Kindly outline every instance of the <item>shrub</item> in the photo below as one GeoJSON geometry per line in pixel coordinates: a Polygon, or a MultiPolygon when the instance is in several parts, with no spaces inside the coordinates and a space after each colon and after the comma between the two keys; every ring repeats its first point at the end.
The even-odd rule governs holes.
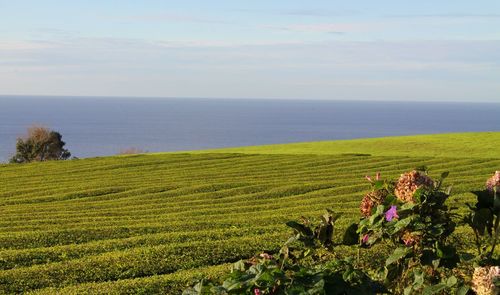
{"type": "Polygon", "coordinates": [[[236,263],[230,274],[223,278],[222,284],[216,281],[202,281],[184,292],[185,295],[198,294],[381,294],[470,294],[474,291],[478,295],[498,294],[500,289],[500,270],[497,259],[493,257],[500,229],[500,171],[487,181],[485,190],[475,192],[479,200],[475,206],[469,205],[471,213],[462,220],[474,230],[479,254],[473,261],[481,266],[475,268],[472,280],[463,273],[464,264],[456,248],[456,240],[449,239],[456,229],[455,215],[446,204],[452,188],[443,189],[442,184],[448,173],[442,173],[440,179],[434,180],[428,176],[426,168],[422,167],[403,174],[396,182],[381,180],[378,173],[376,179],[367,176],[372,190],[364,196],[360,204],[361,220],[349,226],[343,235],[342,245],[358,246],[362,249],[376,245],[394,248],[387,256],[383,250],[379,253],[386,261],[381,267],[373,263],[362,270],[359,266],[359,251],[357,259],[352,257],[338,259],[335,250],[340,243],[334,243],[334,225],[339,216],[328,210],[316,225],[304,217],[301,222],[290,221],[286,224],[294,230],[294,235],[284,245],[278,253],[263,253],[248,260],[236,263]]]}
{"type": "Polygon", "coordinates": [[[395,183],[379,180],[372,182],[373,192],[381,191],[387,195],[382,203],[373,207],[371,212],[360,221],[358,229],[362,246],[369,247],[378,243],[388,243],[395,249],[386,260],[385,265],[379,268],[379,276],[391,291],[398,294],[411,294],[416,293],[433,294],[460,287],[458,279],[452,275],[452,270],[457,264],[459,260],[455,246],[447,240],[455,229],[455,223],[452,219],[452,211],[444,204],[449,196],[449,190],[443,190],[441,186],[448,173],[443,173],[438,181],[432,180],[427,174],[425,166],[403,174],[395,183]]]}
{"type": "Polygon", "coordinates": [[[240,261],[234,264],[230,274],[225,277],[222,283],[203,280],[191,288],[185,290],[184,295],[205,294],[295,294],[365,294],[386,293],[385,287],[374,281],[363,271],[355,267],[352,259],[332,259],[324,262],[321,257],[322,250],[333,250],[336,244],[333,240],[334,224],[339,215],[327,210],[317,225],[305,218],[300,222],[291,221],[286,224],[294,230],[294,235],[287,241],[276,255],[262,253],[246,261],[240,261]]]}
{"type": "Polygon", "coordinates": [[[35,125],[29,128],[26,136],[17,139],[16,148],[16,153],[10,160],[11,163],[27,163],[36,161],[57,160],[67,160],[71,155],[67,149],[64,149],[65,143],[62,139],[62,134],[44,127],[35,125]]]}
{"type": "Polygon", "coordinates": [[[131,147],[129,148],[121,149],[118,154],[119,155],[132,155],[143,154],[147,152],[139,148],[131,147]]]}

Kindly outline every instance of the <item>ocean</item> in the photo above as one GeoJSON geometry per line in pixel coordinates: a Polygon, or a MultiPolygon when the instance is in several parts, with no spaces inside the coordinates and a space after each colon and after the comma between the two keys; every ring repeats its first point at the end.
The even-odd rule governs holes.
{"type": "Polygon", "coordinates": [[[219,99],[191,99],[63,97],[0,96],[0,161],[5,162],[14,153],[16,138],[24,134],[27,128],[34,124],[40,124],[60,132],[72,155],[83,158],[117,154],[123,149],[134,148],[150,152],[190,150],[265,144],[344,139],[436,133],[482,131],[500,131],[500,104],[474,103],[385,102],[347,101],[219,99]]]}

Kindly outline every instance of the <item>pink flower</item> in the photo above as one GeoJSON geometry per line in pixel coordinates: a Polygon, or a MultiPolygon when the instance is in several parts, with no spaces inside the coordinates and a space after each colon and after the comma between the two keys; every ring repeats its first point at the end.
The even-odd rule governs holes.
{"type": "Polygon", "coordinates": [[[254,295],[260,295],[263,293],[259,290],[261,289],[254,289],[254,295]]]}
{"type": "Polygon", "coordinates": [[[486,183],[486,186],[489,191],[493,192],[498,191],[496,192],[500,191],[500,171],[496,171],[494,175],[489,178],[486,183]]]}
{"type": "Polygon", "coordinates": [[[362,238],[361,242],[364,244],[366,244],[368,242],[369,236],[368,234],[365,234],[362,238]]]}
{"type": "Polygon", "coordinates": [[[261,253],[259,256],[264,259],[268,259],[269,260],[273,259],[273,256],[266,253],[261,253]]]}
{"type": "MultiPolygon", "coordinates": [[[[371,176],[367,175],[364,177],[371,183],[373,183],[373,180],[371,176]]],[[[376,178],[375,178],[378,182],[380,179],[380,172],[377,172],[376,174],[376,178]]]]}
{"type": "Polygon", "coordinates": [[[397,207],[393,205],[391,207],[385,214],[386,221],[391,221],[395,218],[398,219],[399,217],[397,213],[397,207]]]}

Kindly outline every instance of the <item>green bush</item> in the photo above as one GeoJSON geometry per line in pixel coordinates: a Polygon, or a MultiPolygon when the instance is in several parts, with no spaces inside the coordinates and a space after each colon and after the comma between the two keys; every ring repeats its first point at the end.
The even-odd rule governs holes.
{"type": "Polygon", "coordinates": [[[383,252],[385,262],[380,266],[374,261],[361,267],[359,257],[338,259],[333,255],[325,255],[324,250],[333,254],[340,243],[334,243],[334,225],[339,216],[328,209],[316,225],[304,217],[301,222],[290,221],[286,224],[294,230],[294,234],[276,254],[263,253],[248,260],[236,263],[222,282],[202,280],[193,287],[185,290],[183,295],[208,294],[340,294],[380,294],[384,293],[399,294],[467,294],[471,288],[479,294],[497,294],[500,290],[500,267],[496,266],[498,259],[493,257],[499,231],[500,197],[500,171],[487,182],[487,189],[476,193],[478,201],[474,207],[468,205],[472,211],[464,220],[475,232],[478,251],[475,261],[487,266],[475,269],[472,281],[461,273],[465,256],[458,254],[456,240],[450,239],[456,228],[455,215],[447,204],[452,187],[445,189],[441,186],[449,173],[444,171],[438,181],[429,178],[425,166],[403,174],[396,182],[381,180],[378,173],[375,180],[368,176],[372,189],[362,200],[360,210],[363,216],[359,222],[348,227],[342,238],[343,244],[366,249],[381,244],[394,250],[387,254],[383,252]],[[489,235],[490,248],[486,255],[482,255],[482,236],[489,235]]]}

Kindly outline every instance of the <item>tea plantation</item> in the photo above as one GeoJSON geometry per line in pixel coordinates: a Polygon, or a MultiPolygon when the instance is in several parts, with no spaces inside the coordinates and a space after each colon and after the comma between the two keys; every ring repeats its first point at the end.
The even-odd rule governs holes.
{"type": "MultiPolygon", "coordinates": [[[[379,171],[386,177],[395,178],[405,171],[421,165],[429,166],[431,177],[450,170],[446,184],[453,184],[454,197],[450,201],[459,208],[458,213],[465,211],[464,202],[474,199],[469,190],[483,188],[485,180],[496,170],[500,170],[500,132],[491,132],[311,143],[221,150],[190,153],[173,153],[121,156],[19,165],[0,165],[0,294],[31,292],[35,294],[76,294],[155,293],[178,294],[200,276],[218,277],[228,269],[229,263],[251,256],[264,250],[271,251],[278,249],[291,232],[283,223],[301,216],[316,217],[327,207],[344,214],[338,225],[341,229],[359,218],[359,203],[368,186],[364,176],[379,171]]],[[[461,227],[458,234],[466,237],[471,233],[461,227]]]]}

